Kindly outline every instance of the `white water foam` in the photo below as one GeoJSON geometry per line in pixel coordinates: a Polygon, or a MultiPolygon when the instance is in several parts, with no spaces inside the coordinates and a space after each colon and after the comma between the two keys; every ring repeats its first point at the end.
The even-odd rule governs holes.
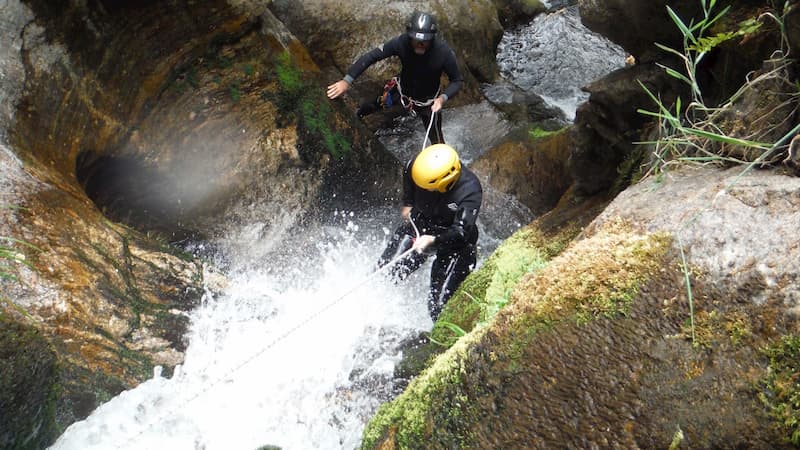
{"type": "MultiPolygon", "coordinates": [[[[410,278],[396,286],[381,274],[373,276],[373,265],[382,248],[385,237],[364,241],[351,222],[335,241],[323,245],[322,257],[312,265],[308,261],[296,262],[300,270],[287,270],[251,270],[232,275],[232,285],[220,298],[207,298],[193,314],[185,363],[169,378],[157,376],[99,406],[86,420],[71,425],[51,448],[60,450],[117,449],[255,449],[269,444],[286,449],[357,449],[366,422],[385,398],[395,364],[400,358],[395,343],[432,327],[425,304],[429,268],[424,266],[410,278]],[[309,273],[308,266],[318,266],[317,272],[309,273]]],[[[295,261],[278,261],[285,268],[295,261]]]]}

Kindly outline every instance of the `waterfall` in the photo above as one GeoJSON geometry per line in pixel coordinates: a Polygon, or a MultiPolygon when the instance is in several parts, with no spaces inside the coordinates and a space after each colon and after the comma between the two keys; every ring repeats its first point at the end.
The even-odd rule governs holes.
{"type": "MultiPolygon", "coordinates": [[[[270,445],[288,449],[351,449],[359,447],[363,428],[380,404],[399,394],[392,371],[402,356],[397,344],[432,327],[425,302],[430,268],[429,263],[397,285],[374,271],[375,263],[399,218],[397,208],[378,208],[363,213],[338,212],[327,225],[290,232],[307,236],[304,247],[274,256],[281,232],[265,234],[263,223],[232,225],[228,234],[212,244],[216,258],[223,254],[230,287],[219,295],[207,294],[198,308],[192,312],[185,362],[168,378],[157,368],[151,379],[101,405],[86,420],[72,424],[51,448],[55,450],[126,449],[254,449],[270,445]]],[[[537,18],[529,26],[507,33],[497,57],[506,79],[553,100],[571,114],[580,100],[579,87],[622,64],[622,51],[595,37],[576,22],[571,9],[537,18]],[[580,70],[564,61],[564,47],[585,49],[568,61],[580,61],[580,70]],[[533,55],[531,51],[558,44],[560,50],[533,55]],[[556,43],[537,43],[543,34],[552,33],[556,43]],[[599,52],[598,61],[587,56],[599,52]]],[[[457,149],[467,165],[504,138],[511,126],[487,103],[443,110],[445,140],[457,149]]],[[[504,238],[533,219],[530,211],[509,195],[488,195],[496,204],[484,205],[480,218],[479,265],[504,238]]],[[[379,132],[379,139],[403,161],[420,149],[425,133],[417,119],[399,119],[396,128],[379,132]]]]}

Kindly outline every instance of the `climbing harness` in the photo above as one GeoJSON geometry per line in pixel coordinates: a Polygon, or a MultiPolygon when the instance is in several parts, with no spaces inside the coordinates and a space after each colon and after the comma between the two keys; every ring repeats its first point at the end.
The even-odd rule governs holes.
{"type": "MultiPolygon", "coordinates": [[[[412,117],[416,117],[417,113],[414,107],[427,107],[431,106],[441,91],[441,86],[437,91],[434,97],[424,102],[419,101],[403,94],[399,77],[393,77],[384,84],[384,90],[377,100],[378,104],[384,109],[392,107],[396,101],[393,97],[393,91],[397,91],[398,96],[400,103],[408,112],[412,117]]],[[[422,149],[424,149],[427,141],[429,140],[429,134],[434,120],[435,112],[431,111],[431,117],[422,145],[422,149]]]]}
{"type": "Polygon", "coordinates": [[[389,108],[394,105],[394,101],[392,98],[392,91],[395,90],[398,84],[396,76],[386,82],[384,86],[384,91],[379,100],[379,104],[384,108],[389,108]]]}
{"type": "Polygon", "coordinates": [[[385,108],[393,106],[394,102],[392,98],[391,92],[396,89],[399,96],[400,103],[412,116],[416,116],[415,107],[429,107],[439,95],[441,88],[440,86],[433,98],[423,102],[414,99],[404,94],[403,93],[399,77],[394,77],[387,81],[384,86],[384,92],[379,99],[379,103],[385,108]]]}
{"type": "MultiPolygon", "coordinates": [[[[388,268],[403,260],[415,250],[413,246],[374,271],[341,295],[314,313],[292,327],[274,339],[267,345],[233,368],[224,375],[206,384],[205,387],[181,403],[178,407],[179,409],[185,406],[207,392],[213,387],[229,378],[231,374],[237,372],[254,360],[304,326],[329,310],[368,281],[388,268]]],[[[119,449],[130,444],[135,439],[142,435],[164,417],[160,416],[147,423],[137,434],[125,441],[115,447],[119,449]]],[[[417,238],[421,235],[411,216],[408,218],[411,223],[417,238]]],[[[175,412],[173,409],[170,413],[175,412]]]]}

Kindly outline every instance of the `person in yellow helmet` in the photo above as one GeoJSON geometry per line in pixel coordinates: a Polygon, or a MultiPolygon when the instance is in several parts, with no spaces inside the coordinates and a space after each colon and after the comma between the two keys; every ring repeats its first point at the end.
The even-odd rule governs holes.
{"type": "Polygon", "coordinates": [[[411,248],[415,250],[408,256],[396,262],[389,270],[391,275],[401,280],[417,269],[432,253],[436,255],[431,267],[430,289],[427,301],[431,319],[436,321],[445,304],[475,266],[477,257],[476,245],[478,237],[477,220],[482,201],[482,188],[480,182],[473,172],[462,166],[457,151],[445,144],[435,144],[426,148],[406,164],[403,173],[402,222],[394,232],[378,263],[381,268],[411,248]],[[416,238],[415,225],[420,235],[416,238]]]}

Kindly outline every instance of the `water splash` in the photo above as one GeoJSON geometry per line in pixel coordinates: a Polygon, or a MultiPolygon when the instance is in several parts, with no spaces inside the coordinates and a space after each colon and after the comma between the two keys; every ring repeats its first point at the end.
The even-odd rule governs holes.
{"type": "MultiPolygon", "coordinates": [[[[318,243],[322,251],[310,261],[272,261],[284,271],[232,267],[230,288],[218,298],[208,297],[193,314],[185,363],[168,379],[157,373],[153,378],[101,405],[88,419],[71,425],[52,448],[61,450],[169,448],[176,449],[253,449],[267,444],[288,448],[351,449],[359,446],[362,428],[380,404],[393,395],[393,367],[401,356],[396,349],[399,342],[432,326],[425,304],[428,271],[425,267],[405,282],[396,285],[372,270],[389,230],[362,227],[354,217],[343,226],[318,231],[329,237],[318,243]]],[[[246,254],[229,258],[247,260],[246,254]]]]}

